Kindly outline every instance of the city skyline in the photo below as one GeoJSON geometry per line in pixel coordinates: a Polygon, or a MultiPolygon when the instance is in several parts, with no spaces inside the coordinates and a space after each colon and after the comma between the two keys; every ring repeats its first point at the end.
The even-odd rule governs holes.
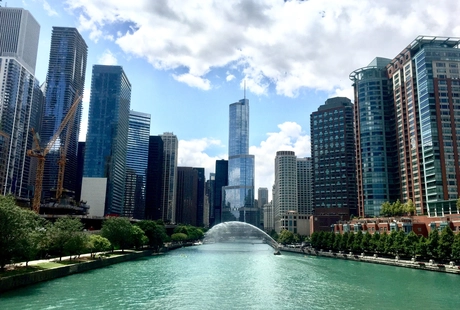
{"type": "MultiPolygon", "coordinates": [[[[247,83],[247,98],[251,100],[252,114],[251,124],[250,153],[255,155],[255,188],[264,187],[271,189],[273,182],[273,160],[277,150],[294,150],[299,157],[310,156],[309,115],[328,98],[338,95],[353,99],[348,74],[368,63],[376,56],[391,58],[418,35],[450,36],[460,32],[455,17],[460,11],[458,3],[431,4],[427,1],[418,1],[402,9],[396,0],[378,4],[372,2],[272,1],[262,3],[242,2],[230,2],[216,6],[209,2],[199,4],[167,2],[161,6],[147,5],[148,1],[136,1],[130,4],[119,1],[106,1],[96,7],[89,1],[23,1],[20,5],[31,12],[41,26],[36,75],[41,84],[45,78],[52,26],[77,27],[88,44],[87,76],[93,64],[117,64],[123,66],[133,85],[132,109],[152,115],[151,135],[172,132],[179,138],[179,166],[206,167],[206,178],[214,171],[215,159],[227,159],[227,131],[226,124],[227,104],[243,96],[243,80],[247,83]],[[203,119],[196,127],[196,117],[203,119]]],[[[90,86],[87,78],[83,102],[82,137],[86,131],[90,86]]],[[[8,6],[19,6],[9,2],[8,6]]]]}

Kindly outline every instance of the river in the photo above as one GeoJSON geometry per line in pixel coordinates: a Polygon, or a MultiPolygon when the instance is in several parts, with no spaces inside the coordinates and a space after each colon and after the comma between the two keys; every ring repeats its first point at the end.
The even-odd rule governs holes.
{"type": "Polygon", "coordinates": [[[389,309],[458,309],[460,305],[460,279],[458,275],[432,272],[351,261],[288,253],[276,256],[272,248],[265,244],[226,244],[209,244],[178,249],[165,254],[114,265],[104,268],[70,276],[12,291],[0,295],[0,309],[201,309],[389,309]]]}

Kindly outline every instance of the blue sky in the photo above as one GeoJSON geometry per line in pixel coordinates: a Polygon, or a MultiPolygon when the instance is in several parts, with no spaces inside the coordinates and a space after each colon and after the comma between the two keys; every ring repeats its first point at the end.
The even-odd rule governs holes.
{"type": "Polygon", "coordinates": [[[77,27],[88,45],[88,61],[83,105],[84,109],[80,140],[85,141],[92,68],[93,64],[117,64],[123,67],[132,85],[131,109],[152,114],[151,135],[172,132],[179,138],[179,166],[206,167],[206,178],[214,171],[215,159],[227,159],[228,129],[228,105],[244,97],[243,85],[246,80],[246,96],[250,101],[250,153],[256,156],[256,187],[272,188],[275,153],[280,150],[294,150],[299,157],[310,156],[310,114],[329,97],[340,96],[352,97],[351,83],[348,77],[353,70],[366,66],[376,56],[393,58],[418,36],[460,36],[460,1],[446,0],[414,0],[402,3],[398,0],[311,0],[307,1],[261,0],[222,1],[218,0],[183,1],[179,0],[70,0],[3,0],[3,6],[20,7],[29,10],[41,26],[36,75],[40,82],[45,81],[49,54],[52,26],[77,27]]]}

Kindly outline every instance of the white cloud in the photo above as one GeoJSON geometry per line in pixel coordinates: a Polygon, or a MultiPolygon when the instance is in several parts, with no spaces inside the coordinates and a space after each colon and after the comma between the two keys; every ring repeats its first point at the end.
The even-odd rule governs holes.
{"type": "Polygon", "coordinates": [[[206,138],[201,139],[185,140],[179,140],[178,155],[178,166],[196,167],[200,167],[205,168],[205,175],[207,180],[209,177],[209,173],[215,173],[215,161],[218,160],[227,158],[227,155],[224,155],[212,157],[208,155],[205,151],[212,147],[216,146],[221,147],[223,146],[221,141],[216,139],[206,138]]]}
{"type": "Polygon", "coordinates": [[[174,79],[180,82],[182,82],[190,86],[191,87],[200,88],[198,89],[208,90],[211,88],[209,79],[204,79],[198,76],[193,75],[189,73],[185,74],[178,75],[174,74],[172,75],[174,79]]]}
{"type": "MultiPolygon", "coordinates": [[[[274,162],[277,151],[294,151],[297,157],[305,157],[310,156],[310,137],[304,133],[300,125],[294,122],[287,122],[278,125],[279,131],[267,134],[267,139],[261,142],[259,146],[251,146],[249,152],[251,154],[255,155],[255,191],[260,187],[267,187],[269,191],[270,195],[274,181],[274,162]]],[[[271,201],[271,196],[269,198],[271,201]]]]}
{"type": "Polygon", "coordinates": [[[115,56],[110,50],[106,49],[102,55],[98,58],[98,64],[105,65],[117,65],[118,62],[116,57],[115,56]]]}
{"type": "Polygon", "coordinates": [[[213,86],[203,77],[214,68],[234,66],[244,71],[248,89],[256,94],[266,94],[271,83],[278,94],[293,97],[304,87],[332,93],[349,88],[351,83],[348,79],[349,72],[366,65],[376,56],[392,58],[419,35],[450,36],[458,35],[459,28],[460,2],[448,0],[433,1],[414,0],[402,5],[400,0],[333,0],[285,1],[277,0],[255,1],[189,1],[167,0],[161,1],[141,0],[128,2],[120,0],[67,0],[70,9],[81,15],[79,29],[90,32],[90,36],[94,41],[107,35],[111,25],[127,23],[134,26],[131,31],[113,33],[117,43],[126,53],[147,59],[156,69],[167,70],[178,68],[188,68],[189,74],[177,80],[202,89],[209,89],[213,86]]]}
{"type": "Polygon", "coordinates": [[[235,80],[235,76],[231,74],[230,75],[227,71],[226,81],[228,82],[233,80],[234,78],[235,80]]]}

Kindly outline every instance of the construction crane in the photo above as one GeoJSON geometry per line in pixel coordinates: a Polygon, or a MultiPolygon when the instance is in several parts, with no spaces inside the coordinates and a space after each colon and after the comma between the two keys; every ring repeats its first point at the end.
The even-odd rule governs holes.
{"type": "Polygon", "coordinates": [[[64,145],[60,148],[61,153],[59,161],[58,184],[58,188],[56,192],[57,199],[61,194],[63,190],[63,180],[67,150],[68,144],[73,126],[73,122],[70,121],[74,119],[74,117],[82,97],[77,95],[75,100],[62,121],[58,129],[48,143],[45,148],[41,149],[39,136],[32,127],[31,132],[33,136],[35,146],[34,149],[26,151],[28,156],[37,158],[37,165],[34,195],[32,205],[32,209],[37,213],[39,213],[40,207],[42,188],[44,170],[45,162],[45,158],[68,123],[70,125],[67,130],[64,145]]]}

